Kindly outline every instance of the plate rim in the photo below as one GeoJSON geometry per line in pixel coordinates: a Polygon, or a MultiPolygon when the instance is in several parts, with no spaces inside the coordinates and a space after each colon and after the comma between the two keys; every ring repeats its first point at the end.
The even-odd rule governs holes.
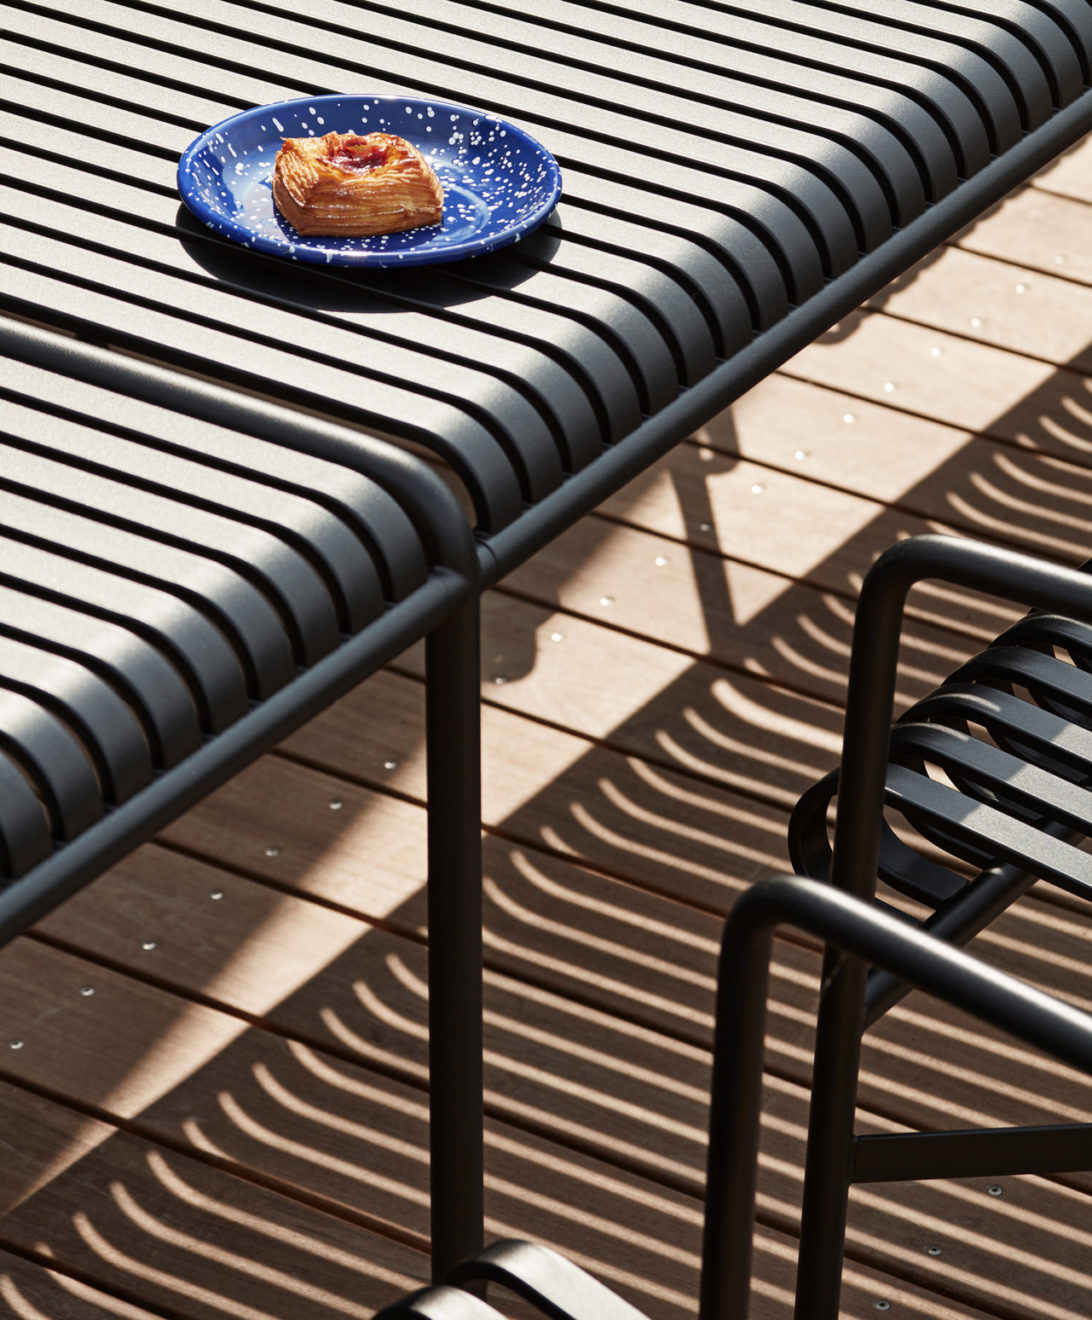
{"type": "Polygon", "coordinates": [[[553,154],[530,132],[488,110],[417,94],[344,92],[292,98],[240,110],[207,127],[190,142],[179,158],[176,174],[178,192],[184,204],[197,219],[217,233],[248,248],[298,263],[363,267],[388,267],[443,264],[489,253],[516,241],[542,224],[554,210],[562,194],[562,172],[553,154]],[[294,251],[287,251],[288,245],[268,237],[213,209],[193,187],[193,160],[214,135],[233,124],[283,110],[344,101],[409,105],[486,119],[528,143],[540,153],[551,175],[545,200],[525,218],[487,239],[471,238],[456,243],[394,251],[351,251],[308,246],[309,240],[301,237],[294,251]]]}

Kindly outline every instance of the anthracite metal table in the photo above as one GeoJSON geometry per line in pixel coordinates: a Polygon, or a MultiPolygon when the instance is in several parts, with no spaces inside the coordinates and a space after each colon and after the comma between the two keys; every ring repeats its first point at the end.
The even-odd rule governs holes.
{"type": "MultiPolygon", "coordinates": [[[[11,935],[316,707],[418,635],[431,636],[429,743],[476,759],[476,596],[1084,133],[1092,123],[1092,9],[1085,0],[683,0],[414,0],[413,4],[272,0],[83,0],[78,9],[42,0],[9,0],[0,7],[0,326],[10,363],[0,384],[0,776],[7,886],[0,894],[0,932],[11,935]],[[558,157],[566,191],[553,217],[519,244],[465,263],[369,273],[294,265],[220,240],[180,208],[173,177],[180,151],[205,127],[251,105],[334,92],[415,94],[483,108],[525,127],[558,157]],[[447,466],[466,491],[472,527],[430,474],[421,451],[447,466]]],[[[462,985],[433,1021],[435,1270],[474,1250],[480,1237],[480,1071],[476,1071],[478,944],[476,773],[431,776],[433,974],[462,985]]]]}

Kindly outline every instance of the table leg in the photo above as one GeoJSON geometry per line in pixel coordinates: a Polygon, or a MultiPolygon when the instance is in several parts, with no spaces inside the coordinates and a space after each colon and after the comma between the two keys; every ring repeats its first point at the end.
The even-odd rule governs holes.
{"type": "Polygon", "coordinates": [[[430,634],[426,642],[429,839],[428,855],[429,1025],[432,1279],[438,1283],[456,1263],[480,1251],[483,1245],[483,1106],[481,818],[479,616],[478,598],[475,592],[466,606],[430,634]]]}

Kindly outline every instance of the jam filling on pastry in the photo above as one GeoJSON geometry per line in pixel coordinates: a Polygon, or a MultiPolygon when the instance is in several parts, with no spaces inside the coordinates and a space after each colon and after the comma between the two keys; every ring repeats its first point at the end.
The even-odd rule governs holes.
{"type": "Polygon", "coordinates": [[[365,236],[391,233],[442,223],[443,188],[430,165],[414,146],[398,136],[378,132],[365,135],[332,132],[321,137],[285,138],[276,158],[272,185],[274,201],[280,213],[302,236],[365,236]]]}

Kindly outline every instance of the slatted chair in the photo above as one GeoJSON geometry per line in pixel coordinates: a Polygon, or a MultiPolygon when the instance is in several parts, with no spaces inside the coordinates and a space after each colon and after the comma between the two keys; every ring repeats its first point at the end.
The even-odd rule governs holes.
{"type": "MultiPolygon", "coordinates": [[[[1087,898],[1089,857],[1060,835],[1075,828],[1092,833],[1092,797],[1080,784],[1092,780],[1092,673],[1085,667],[1092,620],[1092,576],[971,542],[925,535],[901,543],[879,559],[865,578],[854,626],[842,767],[804,801],[793,822],[796,862],[820,862],[824,882],[787,876],[756,885],[737,902],[726,925],[719,974],[700,1320],[744,1320],[748,1312],[766,984],[772,928],[784,920],[826,941],[806,1162],[795,1315],[798,1320],[834,1320],[838,1314],[848,1190],[852,1182],[1070,1170],[1092,1162],[1092,1125],[856,1136],[853,1129],[861,1037],[870,983],[874,1014],[915,985],[1089,1072],[1092,1019],[973,959],[953,944],[980,929],[1040,876],[1087,898]],[[913,584],[930,577],[1031,604],[1036,611],[909,713],[888,739],[904,600],[913,584]],[[971,880],[932,861],[918,869],[883,818],[884,796],[935,846],[945,846],[981,872],[971,880]],[[920,925],[876,902],[876,876],[882,869],[893,884],[914,874],[913,897],[925,898],[927,881],[944,890],[937,912],[920,925]],[[832,849],[826,841],[826,809],[837,786],[839,799],[832,849]],[[1076,664],[1053,653],[1064,646],[1076,664]]],[[[435,1320],[488,1320],[498,1314],[471,1292],[485,1282],[503,1283],[555,1320],[636,1320],[638,1313],[570,1263],[533,1244],[505,1241],[452,1272],[447,1288],[424,1291],[381,1313],[381,1320],[423,1315],[435,1320]]]]}
{"type": "MultiPolygon", "coordinates": [[[[802,797],[789,825],[793,867],[875,902],[878,879],[928,910],[922,927],[946,941],[961,944],[983,929],[1040,879],[1080,898],[1092,898],[1092,860],[1079,844],[1092,833],[1092,577],[1012,552],[952,538],[923,535],[898,544],[878,560],[865,578],[855,619],[842,765],[802,797]],[[929,577],[1032,607],[1032,611],[889,728],[904,600],[912,585],[929,577]],[[827,842],[827,809],[837,797],[833,850],[827,842]],[[878,850],[872,844],[874,827],[882,831],[878,850]]],[[[848,1191],[851,1183],[1067,1171],[1092,1167],[1092,1123],[856,1137],[853,1124],[861,1032],[901,998],[908,986],[882,967],[845,969],[828,956],[823,973],[829,978],[819,1016],[802,1219],[800,1283],[816,1301],[806,1315],[836,1315],[848,1191]]]]}
{"type": "MultiPolygon", "coordinates": [[[[1036,610],[999,635],[987,648],[954,671],[936,690],[914,704],[892,727],[878,875],[889,888],[928,908],[923,926],[949,941],[965,944],[1040,879],[1079,898],[1092,899],[1092,858],[1077,845],[1092,831],[1092,800],[1084,790],[1092,781],[1092,626],[1052,612],[1036,610]]],[[[799,874],[829,880],[832,853],[827,819],[838,796],[839,772],[836,768],[801,795],[790,821],[789,844],[792,865],[799,874]]],[[[904,988],[879,970],[869,977],[866,1020],[870,1025],[900,998],[904,988]]]]}
{"type": "Polygon", "coordinates": [[[426,637],[430,975],[444,990],[430,997],[434,1249],[441,1264],[479,1246],[481,1147],[480,833],[476,554],[459,502],[423,462],[363,435],[15,321],[0,321],[0,351],[13,363],[0,390],[0,943],[9,940],[374,670],[426,637]]]}

